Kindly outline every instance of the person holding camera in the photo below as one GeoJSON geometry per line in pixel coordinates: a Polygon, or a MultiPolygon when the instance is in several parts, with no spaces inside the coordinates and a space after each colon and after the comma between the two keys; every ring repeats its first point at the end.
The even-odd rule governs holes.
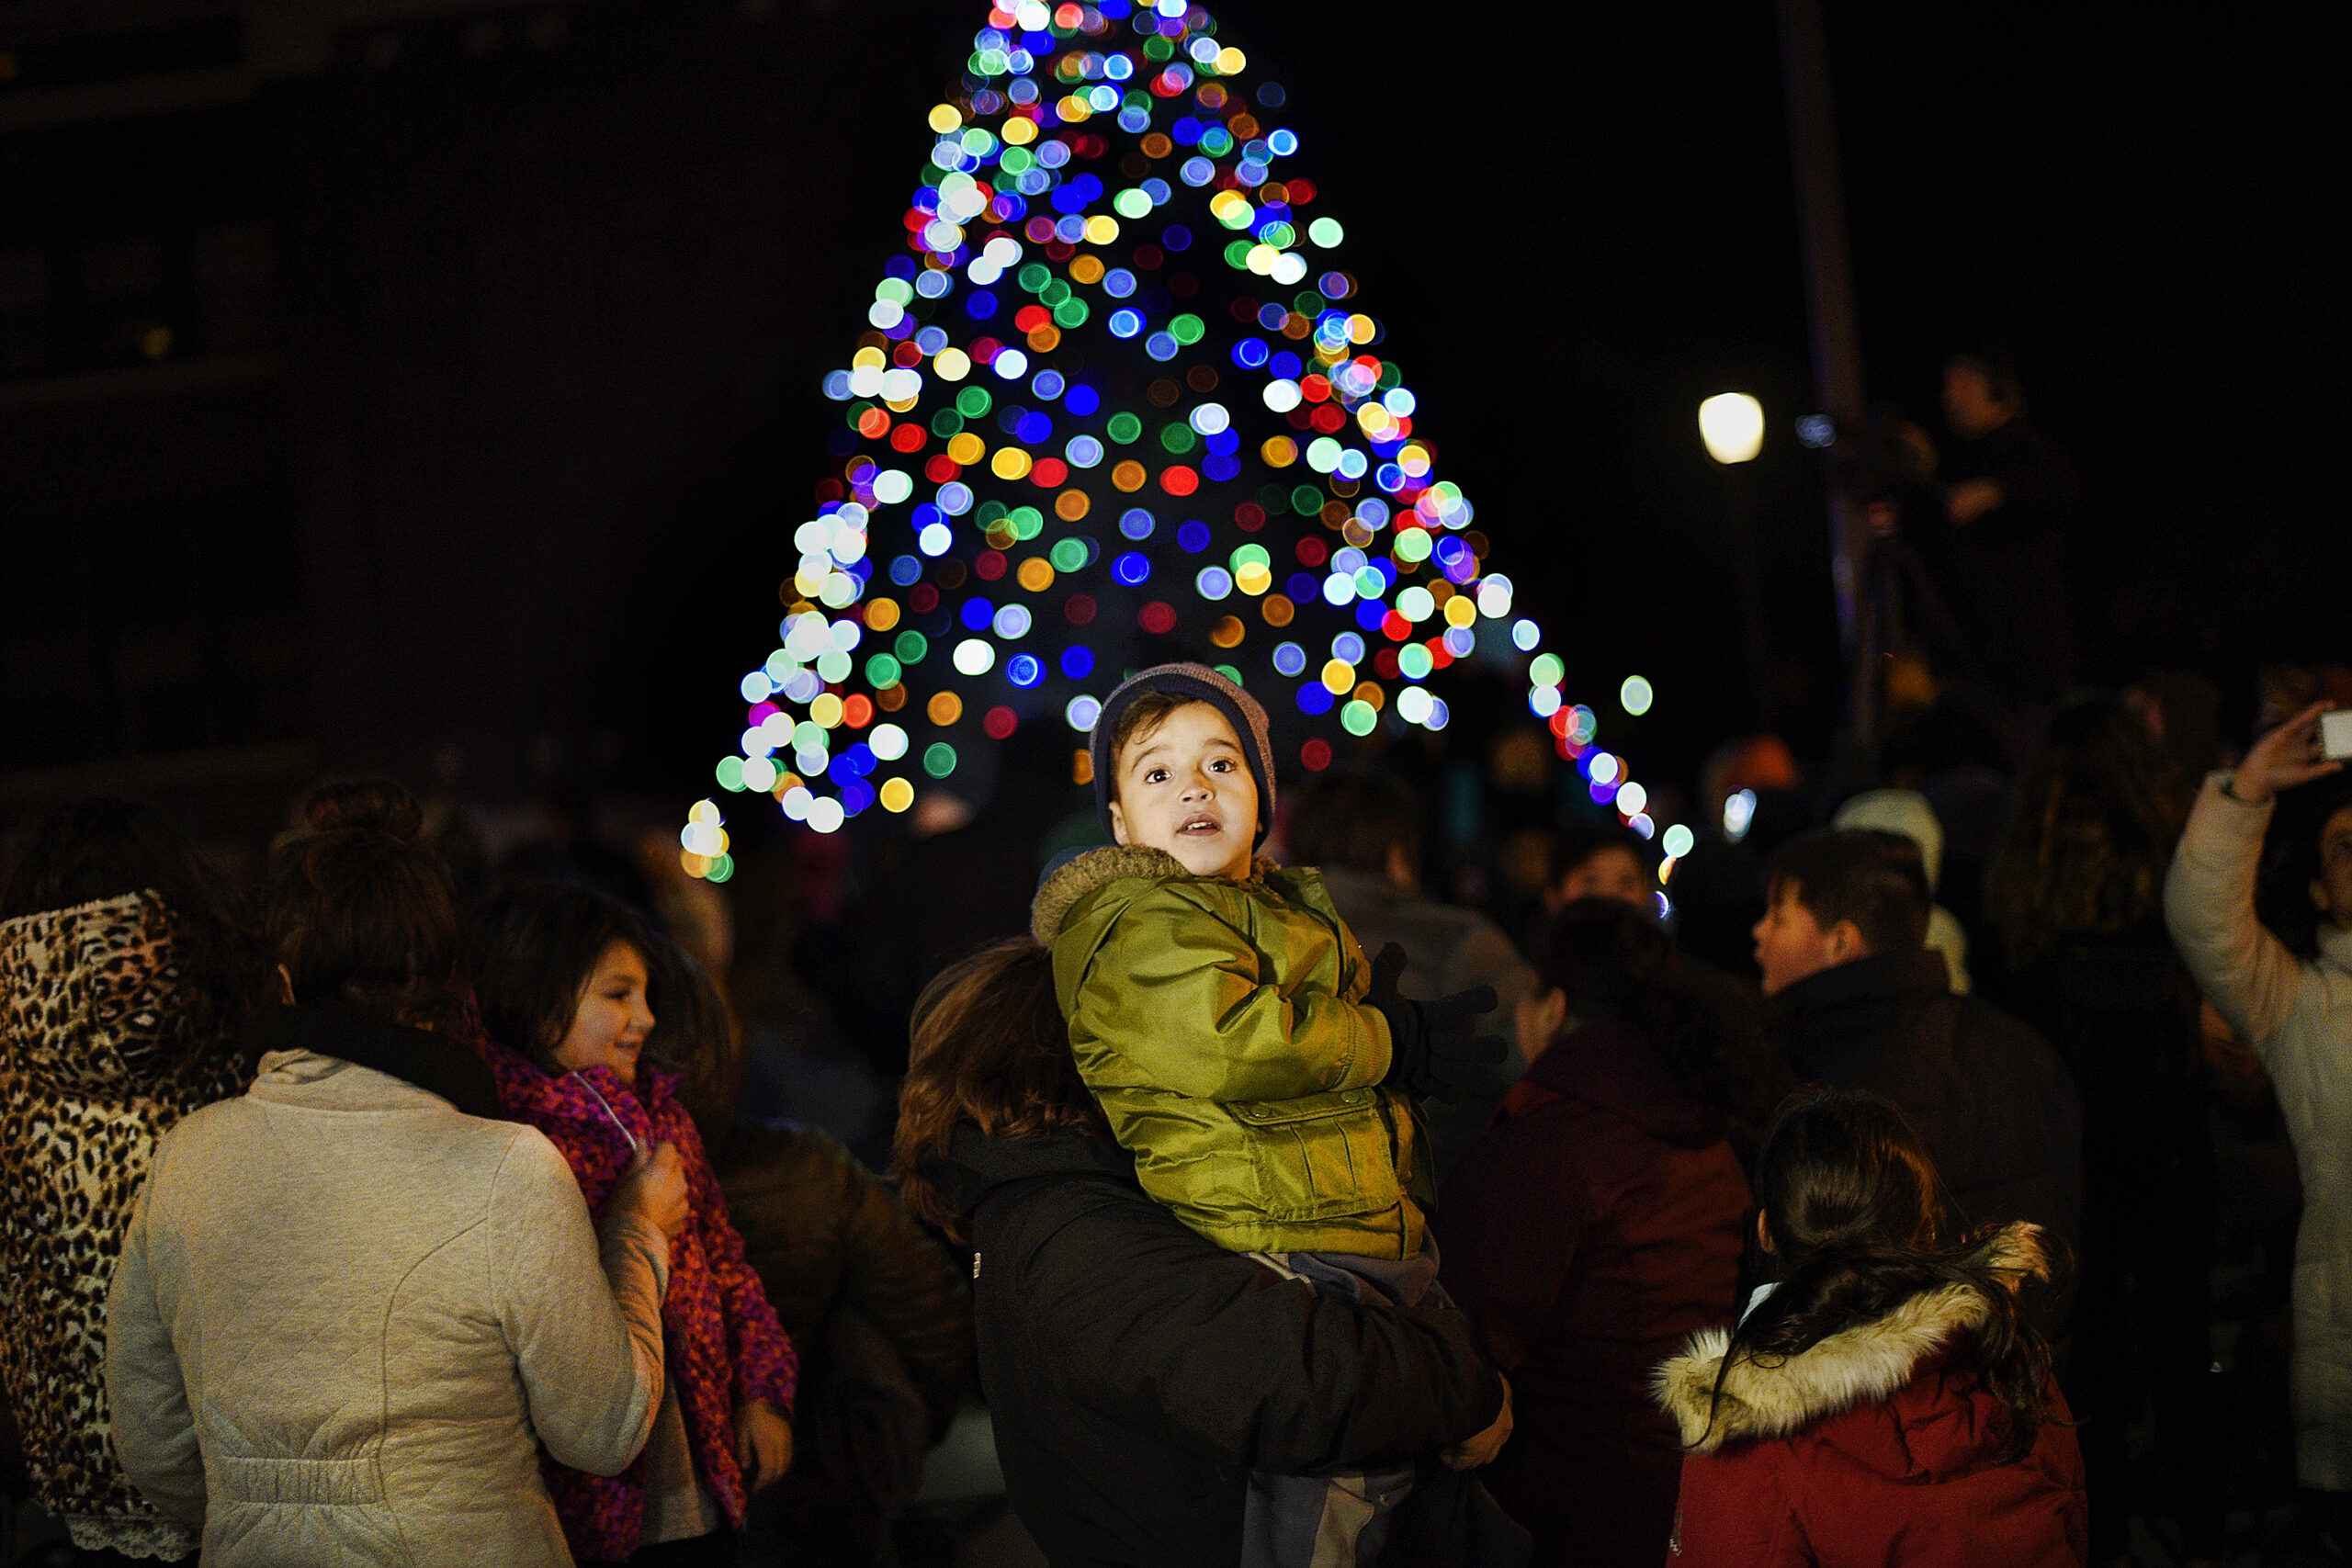
{"type": "Polygon", "coordinates": [[[2291,800],[2275,852],[2304,863],[2295,901],[2309,908],[2275,911],[2267,925],[2256,911],[2256,877],[2279,794],[2341,772],[2344,747],[2321,745],[2323,704],[2314,704],[2256,742],[2233,773],[2209,777],[2188,822],[2166,880],[2165,908],[2170,932],[2204,995],[2269,1070],[2296,1153],[2305,1195],[2293,1275],[2292,1399],[2300,1483],[2324,1495],[2327,1527],[2341,1539],[2352,1521],[2352,792],[2319,793],[2291,800]]]}

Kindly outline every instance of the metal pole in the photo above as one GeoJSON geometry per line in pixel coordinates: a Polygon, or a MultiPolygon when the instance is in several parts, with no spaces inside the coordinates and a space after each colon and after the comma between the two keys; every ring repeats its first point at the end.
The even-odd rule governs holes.
{"type": "MultiPolygon", "coordinates": [[[[1836,423],[1840,447],[1860,433],[1866,405],[1827,55],[1819,0],[1776,0],[1806,288],[1816,396],[1836,423]]],[[[1829,500],[1832,569],[1843,651],[1848,662],[1850,736],[1866,756],[1874,730],[1877,636],[1858,581],[1862,548],[1859,517],[1837,479],[1834,448],[1829,500]]]]}

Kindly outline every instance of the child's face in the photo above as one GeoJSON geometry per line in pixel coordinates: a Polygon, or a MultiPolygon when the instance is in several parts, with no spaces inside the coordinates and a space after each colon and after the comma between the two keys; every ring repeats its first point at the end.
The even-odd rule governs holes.
{"type": "Polygon", "coordinates": [[[1826,969],[1864,955],[1857,929],[1850,921],[1840,920],[1825,931],[1811,910],[1800,901],[1800,888],[1785,878],[1775,888],[1767,912],[1752,931],[1762,993],[1769,998],[1826,969]]]}
{"type": "Polygon", "coordinates": [[[1121,844],[1150,846],[1174,856],[1192,874],[1247,879],[1259,812],[1258,790],[1240,740],[1227,719],[1214,705],[1194,702],[1171,710],[1156,728],[1130,739],[1115,761],[1115,797],[1109,807],[1116,839],[1121,844]]]}
{"type": "Polygon", "coordinates": [[[647,1000],[648,978],[645,962],[633,945],[616,939],[608,944],[580,998],[567,1033],[551,1054],[557,1066],[569,1071],[601,1066],[611,1069],[626,1082],[635,1082],[639,1054],[655,1021],[647,1000]]]}

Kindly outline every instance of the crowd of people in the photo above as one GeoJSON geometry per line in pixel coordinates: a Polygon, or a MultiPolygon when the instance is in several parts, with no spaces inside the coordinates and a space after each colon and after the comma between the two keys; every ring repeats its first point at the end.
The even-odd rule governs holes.
{"type": "Polygon", "coordinates": [[[466,908],[413,799],[397,784],[361,780],[312,793],[251,899],[226,886],[149,809],[102,800],[68,808],[37,831],[9,876],[0,941],[8,1330],[0,1337],[16,1469],[85,1562],[729,1562],[756,1515],[775,1532],[876,1541],[954,1413],[968,1375],[968,1314],[953,1262],[836,1141],[809,1127],[738,1125],[731,1108],[738,1043],[718,987],[645,913],[575,882],[537,878],[466,908]]]}
{"type": "Polygon", "coordinates": [[[2285,1414],[2302,1510],[2280,1539],[2316,1562],[2352,1549],[2351,1096],[2352,795],[2322,750],[2312,680],[2277,677],[2242,754],[2197,750],[2154,685],[2055,704],[2019,763],[1934,738],[1935,708],[1891,735],[1875,788],[1824,801],[1770,744],[1728,749],[1704,785],[1721,824],[1660,885],[1649,843],[1609,820],[1555,819],[1532,897],[1486,911],[1430,896],[1430,812],[1399,777],[1343,766],[1280,796],[1264,712],[1217,671],[1176,664],[1138,672],[1107,698],[1090,741],[1093,831],[1058,853],[1041,813],[918,973],[883,1175],[816,1127],[745,1112],[747,965],[714,966],[708,914],[614,895],[568,863],[460,875],[398,784],[333,782],[304,799],[254,888],[230,886],[148,807],[83,802],[33,833],[0,894],[0,1159],[10,1258],[0,1365],[22,1482],[92,1563],[892,1562],[890,1522],[961,1403],[983,1397],[1012,1507],[1053,1563],[2070,1564],[2223,1560],[2237,1443],[2259,1447],[2260,1421],[2222,1412],[2211,1281],[2232,1235],[2222,1134],[2267,1093],[2298,1167],[2285,1414]]]}

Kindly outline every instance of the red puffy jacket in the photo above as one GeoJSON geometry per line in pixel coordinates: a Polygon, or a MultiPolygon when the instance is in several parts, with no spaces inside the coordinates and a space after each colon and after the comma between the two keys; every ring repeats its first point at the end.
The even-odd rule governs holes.
{"type": "MultiPolygon", "coordinates": [[[[1778,1365],[1736,1361],[1717,1404],[1711,1400],[1729,1335],[1717,1329],[1694,1337],[1686,1353],[1658,1369],[1657,1393],[1688,1444],[1671,1562],[1680,1568],[2076,1568],[2087,1561],[2087,1511],[2079,1449],[2062,1402],[2022,1459],[2007,1461],[2009,1413],[1976,1375],[1965,1352],[1986,1314],[1982,1295],[1955,1285],[1913,1296],[1879,1320],[1835,1334],[1778,1365]]],[[[2004,1274],[2040,1269],[2040,1254],[2030,1226],[2015,1226],[1997,1240],[1994,1266],[2004,1274]]]]}

